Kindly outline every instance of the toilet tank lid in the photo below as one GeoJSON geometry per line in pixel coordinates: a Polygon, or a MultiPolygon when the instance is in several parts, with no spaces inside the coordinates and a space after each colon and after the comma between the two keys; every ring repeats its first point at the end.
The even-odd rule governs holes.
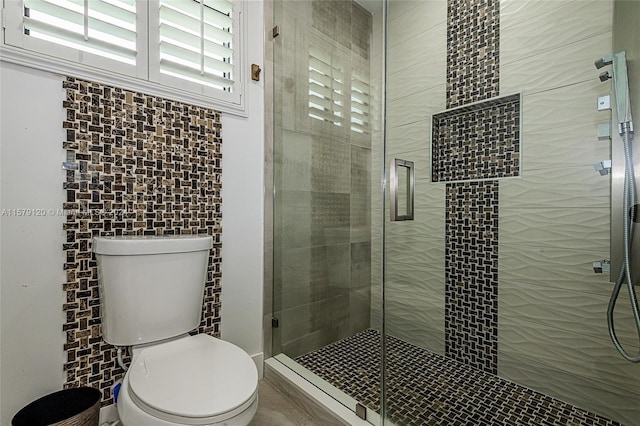
{"type": "Polygon", "coordinates": [[[179,253],[208,250],[212,248],[213,244],[213,238],[209,235],[168,235],[164,236],[124,236],[94,237],[92,247],[93,253],[104,255],[139,255],[162,254],[179,253]]]}

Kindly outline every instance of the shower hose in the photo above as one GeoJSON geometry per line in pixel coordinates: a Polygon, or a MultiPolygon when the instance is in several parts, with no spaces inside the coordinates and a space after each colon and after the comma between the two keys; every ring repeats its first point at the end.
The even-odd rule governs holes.
{"type": "Polygon", "coordinates": [[[632,279],[630,261],[634,221],[632,219],[631,214],[635,218],[636,211],[631,212],[631,208],[635,209],[636,203],[636,189],[633,160],[631,149],[632,132],[630,123],[625,123],[621,126],[623,131],[622,136],[625,160],[625,165],[623,197],[623,240],[624,250],[623,261],[608,305],[607,314],[608,331],[614,345],[618,351],[626,360],[636,363],[640,362],[640,352],[635,356],[629,355],[623,347],[619,340],[615,331],[614,317],[614,311],[619,294],[624,283],[627,286],[637,332],[640,339],[640,313],[638,305],[638,300],[632,279]]]}

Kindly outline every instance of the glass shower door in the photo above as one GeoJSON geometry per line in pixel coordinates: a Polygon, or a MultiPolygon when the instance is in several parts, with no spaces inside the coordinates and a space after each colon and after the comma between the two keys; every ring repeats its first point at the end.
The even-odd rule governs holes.
{"type": "Polygon", "coordinates": [[[372,13],[353,1],[274,1],[274,23],[280,31],[274,39],[274,302],[273,353],[277,359],[352,409],[364,414],[367,402],[370,409],[379,407],[380,366],[379,327],[373,325],[371,305],[377,300],[372,296],[372,237],[371,218],[372,186],[380,192],[379,175],[373,185],[371,172],[373,127],[372,116],[381,109],[373,106],[380,98],[373,99],[374,85],[371,68],[373,56],[380,61],[381,55],[373,49],[372,13]],[[365,338],[374,335],[372,343],[365,338]]]}

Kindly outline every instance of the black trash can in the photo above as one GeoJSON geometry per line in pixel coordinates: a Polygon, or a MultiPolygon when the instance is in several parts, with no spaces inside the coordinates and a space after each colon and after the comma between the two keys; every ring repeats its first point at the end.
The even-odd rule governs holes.
{"type": "Polygon", "coordinates": [[[29,404],[19,411],[12,419],[12,426],[99,426],[99,417],[101,392],[96,389],[88,387],[79,387],[62,390],[45,396],[29,404]]]}

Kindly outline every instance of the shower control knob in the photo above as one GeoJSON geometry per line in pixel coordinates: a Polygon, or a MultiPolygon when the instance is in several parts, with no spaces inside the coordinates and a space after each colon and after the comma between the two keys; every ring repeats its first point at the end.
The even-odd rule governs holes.
{"type": "Polygon", "coordinates": [[[597,110],[600,111],[604,110],[611,109],[611,99],[610,95],[606,95],[604,96],[600,96],[598,97],[597,106],[597,110]]]}
{"type": "Polygon", "coordinates": [[[605,160],[598,162],[594,163],[593,167],[601,176],[605,176],[611,172],[612,165],[612,161],[610,160],[605,160]]]}

